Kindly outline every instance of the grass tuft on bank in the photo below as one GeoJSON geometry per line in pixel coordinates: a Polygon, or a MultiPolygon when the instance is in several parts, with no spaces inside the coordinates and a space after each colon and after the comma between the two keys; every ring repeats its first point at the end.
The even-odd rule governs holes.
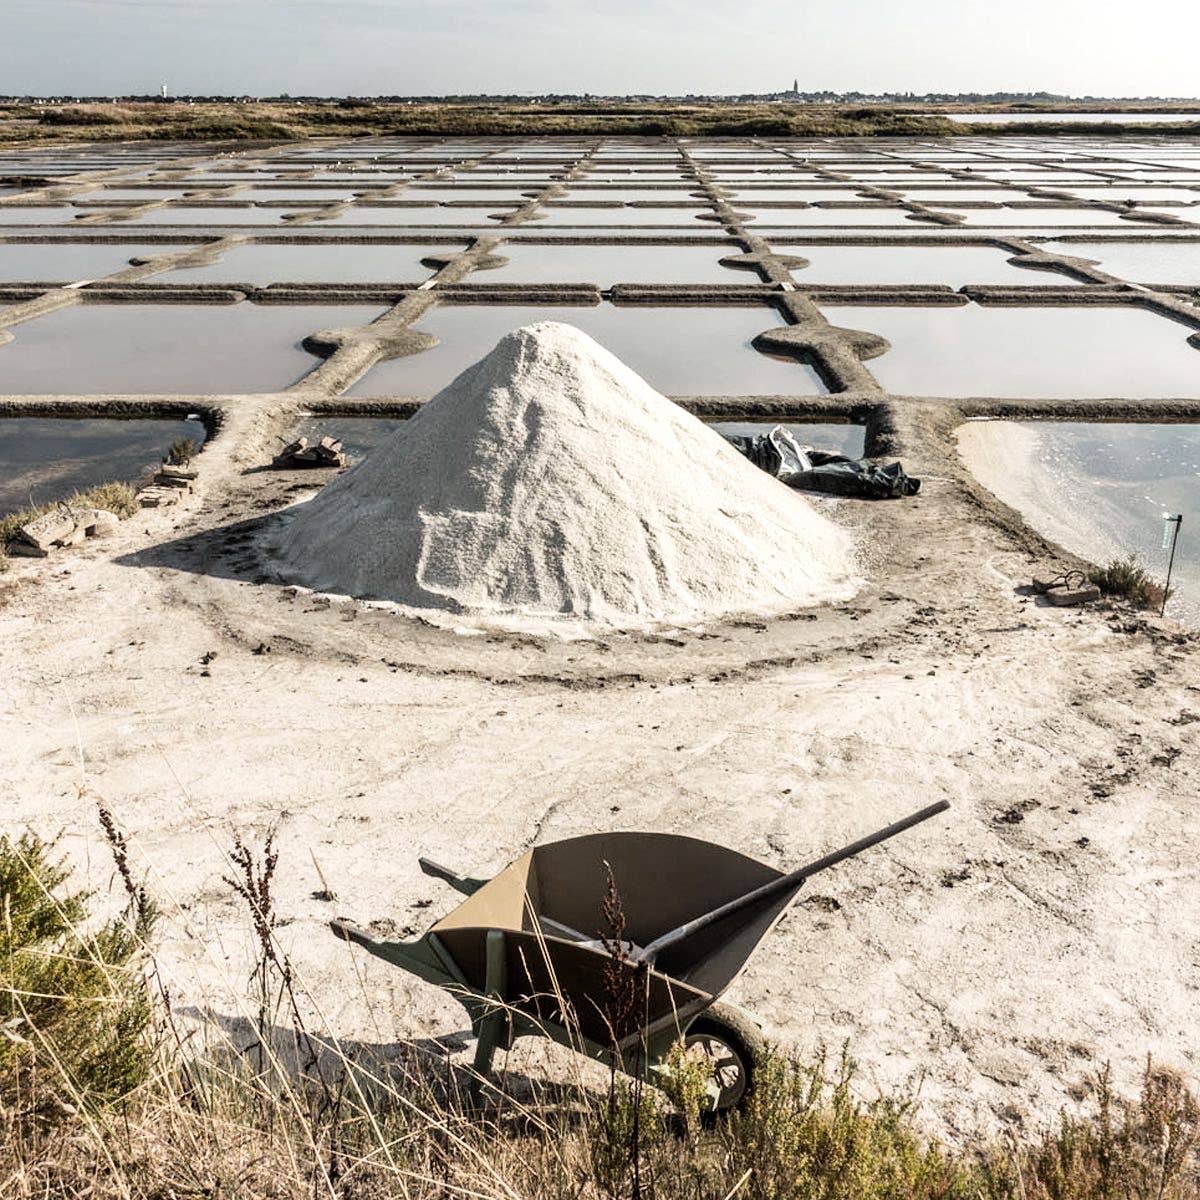
{"type": "Polygon", "coordinates": [[[1127,600],[1140,609],[1161,609],[1165,599],[1169,599],[1170,592],[1152,578],[1134,555],[1122,559],[1113,559],[1107,565],[1091,570],[1088,579],[1106,596],[1127,600]]]}
{"type": "Polygon", "coordinates": [[[85,490],[76,492],[68,498],[29,507],[0,517],[0,571],[6,570],[8,562],[7,546],[16,536],[21,527],[38,518],[61,507],[102,509],[113,513],[121,519],[126,519],[138,511],[135,488],[125,482],[109,481],[85,490]]]}

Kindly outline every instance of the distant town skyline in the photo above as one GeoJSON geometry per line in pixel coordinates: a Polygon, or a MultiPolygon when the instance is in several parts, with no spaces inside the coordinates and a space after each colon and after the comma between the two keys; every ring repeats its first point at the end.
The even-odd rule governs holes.
{"type": "Polygon", "coordinates": [[[1096,96],[1192,96],[1200,89],[1193,51],[1200,37],[1200,5],[1193,0],[1161,0],[1141,15],[1109,0],[927,0],[918,8],[883,0],[659,0],[651,6],[632,0],[335,0],[0,0],[0,94],[156,94],[164,80],[173,94],[632,94],[727,94],[785,92],[795,77],[800,91],[927,92],[1041,91],[1096,96]]]}

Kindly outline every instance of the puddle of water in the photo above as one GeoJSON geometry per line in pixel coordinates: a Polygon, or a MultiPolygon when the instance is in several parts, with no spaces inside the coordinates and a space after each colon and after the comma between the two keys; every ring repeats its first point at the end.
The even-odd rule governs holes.
{"type": "Polygon", "coordinates": [[[432,395],[468,366],[483,357],[506,332],[536,321],[555,320],[576,326],[596,339],[662,392],[673,395],[815,395],[826,391],[813,367],[796,361],[773,358],[758,352],[749,344],[756,335],[784,322],[772,307],[621,307],[604,304],[595,307],[546,305],[492,306],[443,306],[430,311],[415,326],[442,339],[438,346],[413,356],[378,364],[350,390],[355,395],[432,395]]]}
{"type": "Polygon", "coordinates": [[[150,468],[157,467],[173,440],[189,437],[198,449],[205,441],[205,429],[201,420],[125,419],[51,419],[20,417],[0,419],[0,517],[33,505],[69,498],[75,493],[108,481],[138,482],[150,468]]]}
{"type": "Polygon", "coordinates": [[[617,282],[678,284],[695,283],[715,283],[734,284],[759,282],[758,273],[721,267],[720,257],[741,253],[741,247],[731,242],[728,247],[643,245],[559,245],[509,243],[498,247],[496,253],[509,257],[510,263],[502,268],[476,273],[469,282],[544,283],[593,283],[605,288],[617,282]]]}
{"type": "MultiPolygon", "coordinates": [[[[865,448],[865,427],[853,424],[804,422],[800,423],[784,423],[784,428],[793,435],[801,445],[841,454],[853,458],[861,458],[865,448]]],[[[750,436],[768,433],[779,422],[710,422],[715,429],[724,434],[750,436]]]]}
{"type": "Polygon", "coordinates": [[[0,242],[0,279],[7,281],[68,283],[88,279],[97,279],[126,269],[132,256],[168,251],[176,248],[134,244],[124,245],[82,243],[39,243],[35,242],[9,243],[0,242]]]}
{"type": "Polygon", "coordinates": [[[1161,240],[1141,242],[1049,242],[1040,247],[1049,252],[1099,260],[1104,271],[1131,282],[1188,284],[1200,282],[1200,241],[1192,242],[1161,240]]]}
{"type": "Polygon", "coordinates": [[[810,260],[810,267],[792,270],[793,277],[802,287],[816,283],[843,284],[945,284],[957,289],[969,284],[1006,284],[1027,286],[1072,284],[1076,281],[1062,274],[1031,270],[1009,264],[1010,252],[986,247],[893,246],[776,246],[778,252],[799,255],[810,260]]]}
{"type": "Polygon", "coordinates": [[[1050,397],[1179,398],[1200,395],[1200,353],[1187,345],[1188,328],[1151,312],[1131,307],[1033,308],[970,305],[956,307],[821,305],[826,317],[835,325],[874,332],[890,340],[892,349],[865,364],[882,386],[892,393],[946,397],[1050,397]]]}
{"type": "Polygon", "coordinates": [[[1070,550],[1100,564],[1133,554],[1160,583],[1165,577],[1169,551],[1162,549],[1163,512],[1183,513],[1172,579],[1174,596],[1167,606],[1168,615],[1200,627],[1200,429],[1199,425],[1065,422],[985,422],[971,422],[959,431],[960,440],[981,481],[1002,500],[1022,512],[1035,528],[1070,550]],[[1021,469],[1011,469],[1015,458],[1021,469]]]}
{"type": "Polygon", "coordinates": [[[13,327],[14,341],[0,347],[0,394],[191,394],[261,392],[285,389],[307,373],[319,361],[301,347],[303,338],[319,329],[366,324],[382,313],[380,306],[300,305],[255,305],[248,302],[228,305],[173,304],[169,305],[79,305],[13,327]]]}
{"type": "Polygon", "coordinates": [[[279,282],[330,282],[409,283],[425,281],[435,270],[422,265],[420,260],[429,254],[450,255],[464,248],[450,244],[436,245],[395,244],[385,245],[327,245],[280,243],[238,245],[225,252],[221,261],[200,267],[179,269],[154,277],[156,281],[175,283],[237,282],[264,286],[279,282]]]}

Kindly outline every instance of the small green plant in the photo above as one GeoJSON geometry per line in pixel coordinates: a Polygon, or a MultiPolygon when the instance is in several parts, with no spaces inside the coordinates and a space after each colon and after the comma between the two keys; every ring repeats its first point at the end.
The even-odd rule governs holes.
{"type": "Polygon", "coordinates": [[[176,466],[187,466],[198,451],[193,439],[186,437],[181,437],[172,441],[164,458],[165,463],[176,466]]]}
{"type": "Polygon", "coordinates": [[[1160,608],[1170,593],[1150,577],[1145,569],[1132,554],[1128,558],[1111,560],[1106,566],[1093,570],[1089,575],[1089,580],[1099,588],[1103,594],[1128,600],[1139,608],[1160,608]]]}
{"type": "Polygon", "coordinates": [[[1057,1129],[1045,1134],[1040,1142],[1020,1153],[1021,1189],[1027,1200],[1057,1200],[1061,1197],[1119,1197],[1134,1200],[1194,1200],[1200,1192],[1200,1104],[1178,1073],[1147,1061],[1137,1101],[1116,1097],[1107,1067],[1097,1078],[1094,1095],[1096,1108],[1093,1116],[1063,1116],[1057,1129]]]}
{"type": "Polygon", "coordinates": [[[659,1077],[658,1084],[666,1096],[676,1107],[683,1121],[685,1131],[693,1141],[699,1134],[703,1114],[711,1108],[709,1089],[714,1080],[712,1063],[703,1055],[687,1047],[681,1038],[669,1049],[665,1064],[666,1069],[659,1077]]]}
{"type": "Polygon", "coordinates": [[[65,888],[70,872],[51,844],[29,832],[17,838],[0,837],[0,1108],[19,1126],[48,1124],[127,1095],[148,1079],[154,1054],[149,1032],[154,1012],[143,967],[143,948],[156,914],[143,893],[141,903],[132,902],[124,914],[90,931],[89,893],[65,888]]]}

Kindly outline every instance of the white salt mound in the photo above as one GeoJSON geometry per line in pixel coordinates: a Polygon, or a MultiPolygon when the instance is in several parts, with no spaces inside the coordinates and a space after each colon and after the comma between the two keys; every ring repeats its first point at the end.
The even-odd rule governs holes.
{"type": "Polygon", "coordinates": [[[857,586],[851,539],[803,498],[748,462],[712,429],[665,398],[605,349],[575,327],[548,321],[516,330],[450,384],[368,457],[290,513],[276,545],[286,576],[320,591],[388,601],[415,608],[486,617],[570,617],[619,625],[684,622],[735,612],[763,613],[846,598],[857,586]]]}

